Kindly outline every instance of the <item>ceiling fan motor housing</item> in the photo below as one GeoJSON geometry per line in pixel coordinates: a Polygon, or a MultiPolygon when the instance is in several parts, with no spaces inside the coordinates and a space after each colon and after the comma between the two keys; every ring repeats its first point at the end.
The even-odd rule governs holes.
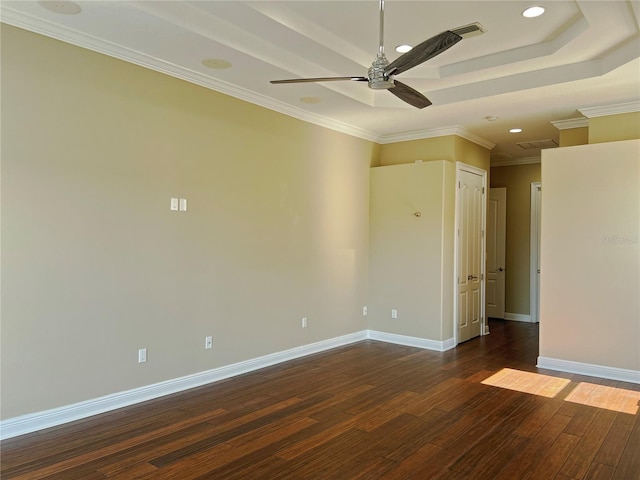
{"type": "Polygon", "coordinates": [[[378,53],[374,61],[368,71],[369,87],[373,89],[386,89],[393,88],[395,85],[392,78],[385,74],[385,68],[390,64],[384,53],[378,53]]]}

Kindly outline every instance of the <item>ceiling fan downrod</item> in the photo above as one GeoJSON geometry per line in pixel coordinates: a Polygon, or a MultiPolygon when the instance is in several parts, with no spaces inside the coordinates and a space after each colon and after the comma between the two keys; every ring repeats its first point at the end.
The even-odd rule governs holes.
{"type": "Polygon", "coordinates": [[[395,86],[393,79],[385,73],[385,69],[389,64],[389,62],[385,55],[384,48],[384,0],[380,0],[379,17],[379,50],[377,55],[371,66],[368,70],[368,86],[373,89],[385,89],[394,88],[395,86]]]}

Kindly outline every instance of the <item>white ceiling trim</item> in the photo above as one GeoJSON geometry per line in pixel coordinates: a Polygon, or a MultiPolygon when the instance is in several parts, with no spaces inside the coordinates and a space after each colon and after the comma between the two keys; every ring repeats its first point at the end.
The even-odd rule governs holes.
{"type": "Polygon", "coordinates": [[[563,120],[551,121],[550,123],[559,130],[571,129],[576,128],[588,127],[589,125],[588,119],[583,117],[579,117],[581,118],[576,118],[563,120]]]}
{"type": "Polygon", "coordinates": [[[490,150],[495,147],[495,144],[483,138],[478,136],[459,126],[448,126],[435,129],[417,131],[395,134],[385,135],[381,137],[379,143],[385,144],[424,139],[440,137],[444,136],[455,135],[468,140],[490,150]]]}
{"type": "Polygon", "coordinates": [[[640,112],[640,101],[634,101],[620,104],[598,107],[578,108],[579,112],[589,118],[619,114],[640,112]]]}
{"type": "Polygon", "coordinates": [[[291,106],[287,104],[234,85],[215,79],[194,71],[156,58],[145,54],[92,36],[14,11],[4,6],[2,13],[2,22],[11,25],[53,38],[159,72],[248,102],[310,123],[363,139],[379,143],[380,135],[370,131],[320,115],[308,112],[291,106]]]}

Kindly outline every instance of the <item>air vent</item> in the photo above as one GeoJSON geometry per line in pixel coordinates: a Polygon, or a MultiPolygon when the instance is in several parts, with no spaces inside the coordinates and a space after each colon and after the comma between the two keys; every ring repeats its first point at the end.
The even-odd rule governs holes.
{"type": "Polygon", "coordinates": [[[486,32],[486,29],[478,23],[477,22],[449,30],[459,35],[463,38],[467,38],[475,36],[480,35],[486,32]]]}
{"type": "Polygon", "coordinates": [[[516,143],[519,147],[525,150],[539,149],[552,148],[558,147],[558,143],[552,139],[546,139],[542,140],[539,140],[526,142],[522,142],[516,143]]]}

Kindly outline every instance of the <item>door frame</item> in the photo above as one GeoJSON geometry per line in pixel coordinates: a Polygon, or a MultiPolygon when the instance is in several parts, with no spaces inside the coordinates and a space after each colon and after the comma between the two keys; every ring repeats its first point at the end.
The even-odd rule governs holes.
{"type": "Polygon", "coordinates": [[[539,322],[539,303],[534,300],[539,298],[538,277],[538,271],[539,260],[538,256],[539,246],[539,220],[541,216],[541,182],[531,182],[530,225],[530,322],[539,322]]]}
{"type": "Polygon", "coordinates": [[[458,184],[460,180],[460,173],[463,171],[481,176],[483,189],[482,215],[481,236],[481,247],[480,249],[482,257],[481,266],[481,293],[480,304],[481,326],[481,335],[487,335],[490,333],[485,313],[486,267],[486,238],[487,182],[487,171],[477,167],[460,162],[456,162],[455,193],[455,202],[454,256],[454,266],[453,279],[454,283],[453,314],[453,333],[454,345],[458,345],[458,269],[459,257],[458,240],[459,236],[457,233],[459,229],[459,191],[458,184]]]}

